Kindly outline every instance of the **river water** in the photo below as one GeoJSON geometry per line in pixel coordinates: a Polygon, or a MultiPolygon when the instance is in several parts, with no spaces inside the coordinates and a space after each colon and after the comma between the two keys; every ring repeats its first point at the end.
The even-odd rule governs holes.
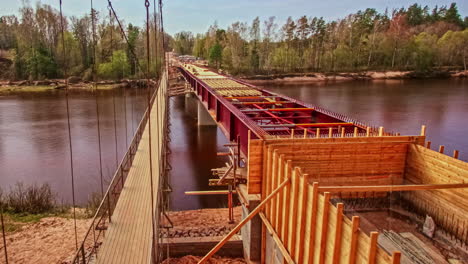
{"type": "Polygon", "coordinates": [[[375,81],[361,81],[287,85],[269,85],[264,87],[268,90],[279,93],[346,115],[375,126],[382,126],[389,131],[399,132],[403,135],[420,135],[421,125],[427,125],[427,140],[432,141],[432,149],[438,149],[439,145],[445,145],[445,153],[451,155],[454,149],[460,150],[460,159],[468,160],[468,79],[451,79],[449,80],[397,80],[375,81]]]}
{"type": "MultiPolygon", "coordinates": [[[[292,85],[267,85],[267,89],[348,115],[375,125],[404,134],[419,134],[421,124],[428,125],[427,135],[434,147],[444,143],[447,153],[455,149],[460,150],[460,158],[468,160],[468,80],[419,80],[415,81],[383,81],[327,83],[292,85]]],[[[29,184],[49,183],[57,194],[59,202],[69,203],[71,199],[71,182],[66,110],[64,92],[44,92],[4,96],[0,96],[0,187],[7,191],[18,182],[29,184]]],[[[226,206],[226,197],[200,196],[185,196],[184,191],[207,190],[212,168],[223,166],[225,159],[216,156],[216,152],[222,151],[227,140],[217,127],[198,127],[196,123],[196,113],[185,105],[184,96],[170,98],[171,137],[169,161],[172,167],[170,180],[173,191],[170,200],[172,210],[182,210],[226,206]]],[[[116,167],[116,160],[120,160],[126,150],[126,138],[129,143],[146,105],[146,92],[142,90],[121,90],[99,91],[98,97],[100,112],[101,136],[103,159],[103,171],[105,182],[109,181],[116,167]],[[117,155],[115,141],[115,132],[117,136],[117,155]],[[114,101],[116,124],[114,126],[114,101]]],[[[77,203],[84,204],[92,193],[100,191],[99,160],[95,98],[93,93],[85,91],[70,93],[70,116],[77,203]]]]}

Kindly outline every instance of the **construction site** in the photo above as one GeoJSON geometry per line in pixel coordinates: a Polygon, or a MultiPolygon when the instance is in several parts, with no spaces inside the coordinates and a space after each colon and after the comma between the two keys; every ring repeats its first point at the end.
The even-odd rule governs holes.
{"type": "MultiPolygon", "coordinates": [[[[444,153],[444,145],[432,151],[431,142],[426,139],[426,127],[422,126],[416,135],[403,135],[387,131],[382,127],[373,127],[332,112],[262,89],[194,64],[186,64],[173,61],[181,75],[173,78],[172,95],[185,94],[187,107],[197,108],[199,125],[218,125],[232,144],[226,145],[226,152],[217,154],[228,156],[229,160],[224,168],[213,168],[213,178],[209,185],[226,185],[226,191],[209,191],[189,194],[207,195],[222,193],[239,199],[229,204],[241,204],[242,216],[225,236],[190,238],[172,238],[166,245],[175,256],[193,255],[206,256],[198,260],[202,263],[214,255],[229,257],[243,257],[249,263],[467,263],[466,196],[468,164],[458,159],[458,150],[450,156],[444,153]]],[[[230,208],[225,221],[232,220],[230,208]]]]}

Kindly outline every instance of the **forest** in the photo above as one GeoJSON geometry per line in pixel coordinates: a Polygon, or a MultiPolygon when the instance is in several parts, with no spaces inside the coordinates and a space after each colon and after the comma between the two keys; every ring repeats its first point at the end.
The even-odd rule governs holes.
{"type": "Polygon", "coordinates": [[[174,35],[173,44],[174,51],[179,54],[190,54],[208,61],[211,66],[223,69],[232,74],[261,74],[306,72],[311,71],[320,72],[382,70],[407,70],[422,71],[445,70],[466,70],[468,51],[468,17],[462,18],[455,2],[448,6],[436,6],[432,8],[415,4],[408,7],[379,13],[376,9],[369,8],[333,21],[327,21],[320,17],[309,17],[305,15],[296,19],[289,17],[284,24],[280,24],[275,17],[270,17],[264,22],[257,17],[251,23],[243,22],[234,22],[226,29],[219,28],[216,22],[203,34],[195,35],[191,32],[183,31],[174,35]]]}
{"type": "MultiPolygon", "coordinates": [[[[120,21],[122,28],[111,12],[100,13],[94,9],[81,17],[63,17],[63,36],[60,12],[51,6],[39,2],[33,7],[26,3],[19,11],[19,15],[0,16],[0,79],[15,80],[36,80],[56,78],[63,78],[67,76],[77,76],[86,81],[93,79],[93,69],[95,69],[96,77],[102,79],[120,79],[130,77],[142,77],[147,70],[146,53],[146,24],[140,27],[120,21]],[[123,37],[122,32],[126,34],[127,40],[123,37]]],[[[162,39],[159,15],[152,13],[150,24],[150,38],[151,52],[162,54],[162,39]]],[[[155,74],[161,63],[161,57],[151,62],[150,71],[155,74]]],[[[170,36],[165,34],[165,47],[169,46],[170,36]]]]}

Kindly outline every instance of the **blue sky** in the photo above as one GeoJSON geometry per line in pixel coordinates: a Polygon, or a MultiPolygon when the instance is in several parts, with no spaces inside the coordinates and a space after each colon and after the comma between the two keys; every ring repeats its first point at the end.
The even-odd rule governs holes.
{"type": "MultiPolygon", "coordinates": [[[[448,5],[452,2],[456,2],[462,17],[468,16],[468,1],[438,0],[428,0],[422,1],[408,0],[288,0],[188,0],[163,0],[164,5],[165,27],[166,31],[171,34],[184,30],[192,31],[196,33],[205,32],[216,20],[220,27],[224,28],[236,21],[246,21],[250,23],[257,15],[263,20],[271,16],[276,16],[280,24],[289,16],[296,18],[303,15],[312,16],[323,16],[326,20],[339,18],[368,7],[375,8],[382,12],[387,8],[392,9],[410,5],[415,2],[432,7],[436,5],[448,5]]],[[[111,0],[118,15],[126,21],[142,26],[145,17],[144,0],[111,0]]],[[[63,0],[63,10],[66,15],[75,15],[79,16],[85,12],[89,12],[90,5],[89,0],[63,0]]],[[[0,15],[15,14],[22,5],[23,0],[0,0],[0,15]]],[[[94,0],[96,9],[107,14],[106,0],[94,0]]],[[[59,0],[41,0],[42,3],[58,7],[59,0]]],[[[29,1],[35,6],[36,0],[29,1]]]]}

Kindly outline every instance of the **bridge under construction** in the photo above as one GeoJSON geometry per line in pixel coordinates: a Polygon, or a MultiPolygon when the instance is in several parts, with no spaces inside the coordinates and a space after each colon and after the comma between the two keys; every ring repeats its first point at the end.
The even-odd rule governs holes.
{"type": "Polygon", "coordinates": [[[411,232],[402,232],[398,222],[374,220],[378,218],[400,218],[426,229],[428,225],[436,226],[437,232],[425,232],[427,239],[436,241],[436,236],[443,236],[454,242],[454,247],[464,248],[468,234],[466,230],[466,196],[468,164],[458,159],[458,151],[451,157],[444,154],[443,146],[437,151],[430,149],[430,142],[426,140],[426,129],[423,125],[419,134],[406,136],[387,131],[382,127],[373,127],[334,112],[256,87],[247,83],[194,64],[185,64],[171,58],[152,101],[151,111],[145,114],[135,139],[123,161],[121,173],[117,173],[108,190],[108,194],[120,192],[110,211],[107,203],[111,195],[106,196],[87,236],[76,255],[74,263],[144,263],[161,261],[168,256],[162,245],[168,245],[161,233],[161,228],[168,228],[165,211],[159,205],[169,186],[164,174],[166,145],[165,139],[168,97],[185,95],[187,103],[194,104],[199,126],[218,125],[230,142],[228,152],[218,154],[230,156],[225,168],[214,170],[216,179],[210,180],[210,184],[228,186],[227,194],[236,193],[242,208],[242,220],[200,260],[204,264],[240,232],[245,261],[264,263],[437,263],[438,256],[426,248],[428,242],[411,232]],[[182,87],[170,82],[178,79],[185,83],[182,87]]]}
{"type": "MultiPolygon", "coordinates": [[[[242,255],[247,263],[444,263],[448,263],[436,248],[444,248],[447,255],[465,258],[468,254],[468,163],[458,159],[458,150],[451,155],[445,155],[443,145],[434,151],[426,137],[426,127],[422,126],[416,135],[404,135],[366,124],[341,114],[260,88],[196,63],[183,63],[168,53],[164,57],[164,65],[158,80],[147,78],[148,94],[148,105],[131,143],[111,181],[84,237],[78,244],[71,263],[158,263],[170,256],[170,245],[162,230],[171,228],[167,199],[171,189],[168,177],[170,166],[167,161],[170,124],[169,111],[169,97],[183,96],[196,114],[199,126],[215,125],[219,127],[230,143],[226,145],[228,151],[218,154],[227,158],[226,167],[214,168],[210,185],[227,187],[226,191],[216,192],[228,195],[230,211],[237,200],[242,209],[242,218],[228,234],[199,256],[198,263],[206,263],[236,236],[241,237],[242,255]]],[[[8,241],[3,239],[4,258],[8,264],[7,248],[8,241]]],[[[185,254],[196,254],[188,249],[185,254]]],[[[196,242],[190,248],[198,247],[196,242]]]]}

